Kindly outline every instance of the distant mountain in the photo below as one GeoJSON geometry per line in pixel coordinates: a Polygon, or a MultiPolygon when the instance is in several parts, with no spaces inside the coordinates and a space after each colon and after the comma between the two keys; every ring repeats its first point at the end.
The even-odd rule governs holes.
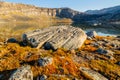
{"type": "Polygon", "coordinates": [[[89,10],[85,12],[81,12],[73,10],[69,8],[61,8],[60,12],[56,14],[59,14],[57,15],[56,16],[64,18],[71,18],[73,21],[78,22],[85,22],[90,23],[88,22],[97,23],[95,22],[100,23],[98,22],[103,23],[109,22],[107,23],[112,22],[120,21],[120,6],[116,6],[114,7],[106,8],[99,10],[89,10]]]}
{"type": "Polygon", "coordinates": [[[106,8],[99,10],[89,10],[84,13],[88,14],[108,14],[115,13],[119,11],[120,13],[120,6],[116,6],[114,7],[106,8]]]}

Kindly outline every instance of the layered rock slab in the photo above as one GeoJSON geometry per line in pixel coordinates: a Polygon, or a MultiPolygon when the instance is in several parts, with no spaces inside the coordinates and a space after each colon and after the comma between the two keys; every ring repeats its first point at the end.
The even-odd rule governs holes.
{"type": "Polygon", "coordinates": [[[54,49],[56,50],[57,48],[61,48],[61,47],[69,50],[74,49],[76,49],[82,46],[82,45],[86,39],[87,35],[85,33],[82,29],[70,26],[53,26],[55,27],[51,27],[37,30],[31,31],[33,32],[26,33],[28,40],[29,43],[33,46],[35,46],[32,44],[34,43],[29,40],[33,39],[35,40],[34,42],[38,44],[37,47],[38,48],[45,47],[43,48],[50,49],[54,49]]]}
{"type": "Polygon", "coordinates": [[[10,80],[33,80],[33,74],[31,70],[31,67],[28,65],[24,65],[26,66],[23,66],[19,68],[13,73],[9,79],[10,80]]]}
{"type": "Polygon", "coordinates": [[[93,80],[108,80],[108,79],[99,73],[95,71],[84,67],[80,67],[80,71],[85,75],[93,80]]]}

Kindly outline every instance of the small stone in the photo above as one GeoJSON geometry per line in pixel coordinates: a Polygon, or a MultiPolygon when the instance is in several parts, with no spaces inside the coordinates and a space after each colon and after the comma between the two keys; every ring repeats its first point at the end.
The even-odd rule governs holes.
{"type": "Polygon", "coordinates": [[[113,43],[110,45],[115,48],[116,48],[118,47],[119,46],[113,43]]]}
{"type": "Polygon", "coordinates": [[[113,54],[115,53],[110,50],[105,50],[107,51],[107,55],[109,55],[113,56],[113,54]]]}
{"type": "Polygon", "coordinates": [[[112,60],[116,60],[113,56],[109,56],[109,59],[112,60]]]}
{"type": "Polygon", "coordinates": [[[45,75],[41,75],[37,77],[37,80],[46,80],[47,78],[47,76],[45,75]]]}
{"type": "Polygon", "coordinates": [[[4,75],[0,74],[0,80],[1,78],[1,77],[4,75]]]}
{"type": "Polygon", "coordinates": [[[53,46],[48,42],[47,41],[44,45],[44,49],[46,50],[50,50],[50,49],[54,50],[53,46]]]}
{"type": "Polygon", "coordinates": [[[91,45],[93,45],[95,47],[99,47],[99,44],[94,42],[95,43],[91,43],[91,45]]]}
{"type": "Polygon", "coordinates": [[[106,43],[108,43],[108,40],[106,39],[101,40],[104,41],[106,43]]]}
{"type": "Polygon", "coordinates": [[[72,80],[79,80],[77,78],[73,78],[72,80]]]}
{"type": "Polygon", "coordinates": [[[31,46],[32,47],[34,48],[38,46],[38,44],[34,38],[30,38],[29,43],[31,46]]]}
{"type": "Polygon", "coordinates": [[[106,54],[107,52],[108,51],[101,48],[100,48],[95,51],[101,54],[106,54]]]}
{"type": "Polygon", "coordinates": [[[22,41],[21,45],[23,46],[27,46],[28,44],[28,39],[26,34],[23,34],[22,37],[22,41]]]}
{"type": "Polygon", "coordinates": [[[91,31],[86,33],[88,37],[95,38],[97,35],[96,31],[91,31]]]}
{"type": "Polygon", "coordinates": [[[81,52],[76,52],[76,54],[78,57],[81,56],[81,52]]]}
{"type": "Polygon", "coordinates": [[[119,65],[120,65],[120,62],[116,63],[119,65]]]}
{"type": "Polygon", "coordinates": [[[53,58],[47,57],[43,58],[42,58],[38,60],[38,65],[41,66],[45,66],[49,64],[52,64],[53,58]]]}
{"type": "Polygon", "coordinates": [[[15,38],[11,38],[6,41],[9,43],[17,43],[18,42],[15,38]]]}
{"type": "Polygon", "coordinates": [[[28,39],[26,34],[23,34],[22,37],[22,41],[28,41],[28,39]]]}

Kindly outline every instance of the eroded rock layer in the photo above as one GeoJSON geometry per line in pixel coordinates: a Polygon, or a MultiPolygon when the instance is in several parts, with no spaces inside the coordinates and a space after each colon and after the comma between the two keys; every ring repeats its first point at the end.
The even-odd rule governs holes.
{"type": "Polygon", "coordinates": [[[61,47],[69,50],[74,49],[76,49],[82,46],[82,45],[86,39],[86,37],[87,37],[85,33],[82,29],[69,26],[53,26],[55,27],[51,27],[37,30],[31,31],[33,32],[26,33],[28,40],[29,43],[32,44],[33,47],[35,42],[36,43],[38,44],[37,47],[38,48],[39,48],[43,47],[47,49],[52,49],[50,48],[54,49],[61,48],[61,47]],[[29,40],[34,39],[34,41],[32,42],[29,40]]]}

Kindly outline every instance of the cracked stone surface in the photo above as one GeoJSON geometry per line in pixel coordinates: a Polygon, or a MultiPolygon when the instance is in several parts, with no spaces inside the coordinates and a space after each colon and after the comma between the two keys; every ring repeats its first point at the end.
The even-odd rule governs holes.
{"type": "MultiPolygon", "coordinates": [[[[61,48],[61,47],[69,50],[76,49],[80,47],[81,47],[85,40],[86,40],[87,36],[83,30],[82,29],[70,26],[56,26],[52,27],[42,29],[36,30],[35,30],[31,32],[26,33],[28,40],[32,39],[30,38],[35,39],[35,43],[39,44],[38,45],[37,48],[39,48],[43,47],[48,49],[50,48],[51,50],[51,48],[56,50],[57,48],[61,48]]],[[[30,44],[32,44],[34,43],[31,43],[29,40],[30,44]]]]}

